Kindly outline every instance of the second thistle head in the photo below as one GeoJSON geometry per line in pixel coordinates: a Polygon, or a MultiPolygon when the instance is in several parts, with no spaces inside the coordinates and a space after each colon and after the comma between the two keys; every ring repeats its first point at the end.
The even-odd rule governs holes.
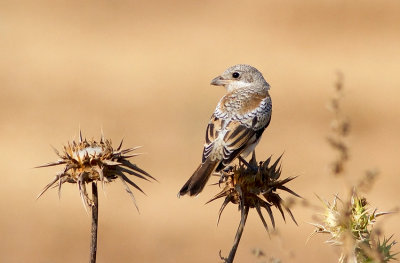
{"type": "Polygon", "coordinates": [[[259,215],[266,229],[268,228],[261,211],[261,207],[266,210],[271,220],[273,227],[275,227],[275,222],[271,207],[274,206],[279,210],[283,218],[285,219],[284,209],[288,212],[294,222],[297,224],[293,215],[290,209],[285,203],[276,190],[282,190],[298,197],[301,197],[284,185],[296,177],[291,177],[281,180],[279,179],[281,174],[281,166],[279,165],[282,155],[272,164],[270,156],[266,161],[257,164],[254,154],[250,165],[242,162],[237,166],[231,167],[222,171],[222,182],[224,185],[224,189],[208,202],[210,202],[220,198],[225,197],[224,201],[219,212],[219,219],[224,209],[229,202],[239,205],[239,209],[242,210],[246,207],[255,208],[259,215]]]}

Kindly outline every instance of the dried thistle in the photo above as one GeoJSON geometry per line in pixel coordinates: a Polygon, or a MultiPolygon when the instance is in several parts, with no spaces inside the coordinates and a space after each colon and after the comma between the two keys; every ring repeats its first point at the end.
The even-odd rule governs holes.
{"type": "Polygon", "coordinates": [[[284,208],[296,224],[297,223],[288,205],[283,200],[276,191],[279,189],[290,193],[295,196],[300,197],[300,196],[284,185],[296,177],[290,177],[279,181],[281,173],[281,166],[277,167],[282,157],[281,155],[272,165],[270,156],[266,161],[257,164],[254,152],[250,165],[242,159],[238,166],[229,167],[222,172],[221,178],[219,183],[224,185],[223,190],[206,203],[208,203],[220,198],[225,197],[224,201],[219,211],[218,218],[218,223],[224,209],[230,202],[238,205],[238,208],[241,212],[241,219],[235,239],[234,245],[228,258],[220,257],[226,262],[233,262],[236,251],[247,217],[250,208],[255,208],[265,228],[268,232],[268,226],[263,216],[261,208],[266,210],[275,229],[275,222],[271,207],[274,206],[279,210],[284,220],[285,220],[284,208]]]}
{"type": "Polygon", "coordinates": [[[325,210],[322,216],[322,223],[312,223],[316,228],[312,235],[316,233],[325,233],[331,236],[327,243],[334,245],[340,246],[342,250],[339,263],[352,262],[362,263],[371,262],[387,262],[395,257],[390,251],[395,242],[388,244],[389,239],[381,244],[379,241],[375,241],[372,230],[377,218],[389,212],[377,212],[377,210],[369,208],[366,198],[358,196],[355,190],[352,193],[348,202],[344,202],[336,195],[332,203],[323,200],[319,198],[324,205],[325,210]]]}
{"type": "Polygon", "coordinates": [[[134,196],[128,185],[132,186],[143,193],[142,189],[127,176],[132,175],[148,181],[150,179],[157,180],[134,164],[131,163],[128,159],[135,156],[140,155],[140,153],[130,153],[141,147],[121,149],[123,141],[122,140],[117,149],[113,149],[111,140],[104,139],[102,135],[100,141],[83,139],[80,131],[78,142],[73,141],[64,146],[62,154],[57,149],[53,149],[60,159],[35,168],[39,168],[60,165],[64,166],[63,170],[57,173],[55,179],[45,186],[38,198],[50,188],[58,186],[58,193],[61,194],[61,186],[65,183],[76,183],[78,187],[81,198],[85,208],[92,206],[92,201],[89,197],[86,189],[86,185],[91,182],[101,182],[103,186],[108,183],[118,178],[121,180],[132,199],[137,209],[138,209],[134,196]]]}
{"type": "Polygon", "coordinates": [[[58,187],[58,194],[61,195],[61,187],[65,182],[77,184],[82,201],[85,208],[90,207],[92,214],[91,236],[90,257],[89,263],[96,263],[97,246],[98,214],[98,199],[97,182],[101,182],[103,187],[105,183],[109,183],[118,178],[121,180],[132,199],[139,212],[139,210],[133,194],[128,185],[132,186],[143,193],[142,189],[127,176],[132,175],[150,181],[149,179],[157,180],[127,159],[139,155],[138,153],[134,154],[132,152],[140,147],[121,149],[123,141],[122,140],[117,149],[113,149],[111,140],[104,139],[102,135],[100,141],[82,139],[82,133],[80,132],[78,142],[73,141],[64,146],[62,153],[55,149],[54,150],[60,159],[38,167],[36,168],[63,165],[63,170],[57,173],[55,179],[48,184],[38,196],[38,198],[51,187],[58,187]],[[89,197],[85,186],[91,182],[92,190],[92,200],[89,197]]]}

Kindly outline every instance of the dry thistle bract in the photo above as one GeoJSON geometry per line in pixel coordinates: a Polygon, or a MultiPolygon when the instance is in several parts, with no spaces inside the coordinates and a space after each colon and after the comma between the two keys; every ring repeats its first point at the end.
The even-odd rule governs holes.
{"type": "Polygon", "coordinates": [[[56,161],[37,167],[37,168],[61,165],[64,166],[63,170],[56,174],[55,179],[47,185],[38,196],[38,198],[51,187],[58,187],[58,191],[60,196],[61,186],[65,183],[76,183],[78,187],[85,209],[91,206],[92,202],[88,195],[86,188],[86,184],[93,182],[109,183],[118,178],[122,181],[126,190],[130,195],[136,207],[137,208],[134,196],[129,187],[128,184],[144,193],[140,187],[128,177],[133,176],[149,181],[149,179],[157,180],[127,159],[139,155],[139,153],[134,154],[133,151],[140,147],[121,149],[123,140],[120,144],[117,149],[113,149],[111,140],[104,139],[102,135],[100,141],[83,139],[80,131],[78,142],[73,141],[64,146],[62,153],[54,149],[60,159],[56,161]]]}

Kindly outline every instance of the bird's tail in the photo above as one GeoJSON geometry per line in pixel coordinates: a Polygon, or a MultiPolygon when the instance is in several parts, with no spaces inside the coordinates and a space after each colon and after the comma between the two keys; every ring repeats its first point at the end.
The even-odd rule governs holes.
{"type": "Polygon", "coordinates": [[[179,192],[178,196],[182,196],[186,194],[193,196],[198,194],[202,191],[211,175],[215,169],[215,168],[219,162],[217,160],[215,161],[211,161],[208,159],[203,163],[199,165],[199,166],[193,174],[181,189],[179,192]]]}

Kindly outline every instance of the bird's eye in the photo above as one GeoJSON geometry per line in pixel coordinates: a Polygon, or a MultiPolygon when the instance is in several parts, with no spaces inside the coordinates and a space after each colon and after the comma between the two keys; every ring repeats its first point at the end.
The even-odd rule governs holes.
{"type": "Polygon", "coordinates": [[[241,75],[237,72],[234,72],[232,75],[233,78],[237,78],[241,75]]]}

